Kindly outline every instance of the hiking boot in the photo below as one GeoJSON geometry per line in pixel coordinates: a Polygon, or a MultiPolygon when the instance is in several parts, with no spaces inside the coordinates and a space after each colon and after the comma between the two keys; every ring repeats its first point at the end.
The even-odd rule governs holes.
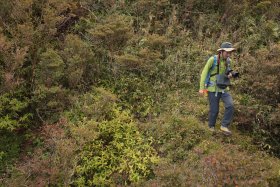
{"type": "Polygon", "coordinates": [[[214,127],[210,127],[208,128],[210,132],[215,132],[215,128],[214,127]]]}
{"type": "Polygon", "coordinates": [[[233,133],[226,127],[221,126],[220,129],[221,131],[227,135],[231,135],[233,133]]]}

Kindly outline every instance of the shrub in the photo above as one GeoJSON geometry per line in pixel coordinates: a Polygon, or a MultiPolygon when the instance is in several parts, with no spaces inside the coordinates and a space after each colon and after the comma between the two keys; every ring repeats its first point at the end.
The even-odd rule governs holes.
{"type": "Polygon", "coordinates": [[[117,104],[117,97],[110,92],[102,88],[95,88],[90,92],[75,100],[73,107],[66,115],[70,120],[72,124],[69,129],[71,135],[77,142],[79,146],[79,158],[75,171],[75,175],[73,179],[73,186],[80,186],[106,185],[115,184],[126,184],[139,181],[141,179],[151,177],[153,164],[157,163],[158,158],[155,151],[151,146],[152,142],[152,138],[145,139],[138,130],[136,125],[128,111],[121,111],[117,104]]]}
{"type": "Polygon", "coordinates": [[[28,127],[32,116],[32,114],[27,112],[27,109],[29,105],[27,98],[24,98],[20,99],[16,97],[11,93],[7,93],[0,96],[0,116],[1,114],[0,121],[0,130],[5,130],[12,131],[17,130],[24,127],[28,127]]]}
{"type": "Polygon", "coordinates": [[[238,83],[239,86],[235,90],[251,97],[247,97],[248,101],[244,100],[244,96],[240,100],[242,106],[238,106],[239,110],[237,114],[238,123],[244,123],[246,120],[252,128],[249,128],[255,133],[250,133],[254,135],[255,141],[261,148],[277,155],[279,155],[279,147],[278,143],[279,139],[279,122],[276,117],[279,113],[278,104],[279,106],[279,92],[280,94],[279,85],[279,72],[280,68],[278,60],[280,53],[279,43],[266,48],[262,47],[254,52],[254,56],[247,54],[242,57],[243,62],[240,67],[242,76],[238,83]],[[244,121],[244,116],[247,119],[244,121]],[[241,86],[243,85],[249,85],[247,86],[241,86]]]}
{"type": "Polygon", "coordinates": [[[172,162],[178,162],[187,159],[189,151],[198,144],[204,139],[210,135],[200,123],[198,120],[190,116],[185,118],[181,117],[172,116],[168,116],[169,119],[164,118],[163,121],[158,121],[159,124],[152,126],[145,130],[148,136],[152,136],[155,140],[153,145],[156,149],[161,157],[169,159],[172,162]]]}
{"type": "Polygon", "coordinates": [[[72,185],[79,186],[108,185],[113,184],[126,184],[139,181],[141,179],[148,177],[152,174],[152,165],[156,163],[158,158],[157,158],[155,150],[151,147],[152,139],[145,140],[144,138],[137,129],[135,124],[127,112],[122,112],[115,110],[116,116],[113,120],[97,123],[93,121],[86,121],[81,124],[77,124],[80,126],[86,125],[96,129],[97,134],[96,137],[89,137],[88,141],[85,143],[79,155],[80,159],[75,170],[75,178],[72,185]]]}
{"type": "Polygon", "coordinates": [[[90,35],[95,44],[96,44],[100,47],[101,46],[110,51],[111,52],[119,50],[126,45],[127,41],[131,38],[132,34],[132,32],[131,34],[132,29],[129,22],[129,17],[117,15],[113,15],[108,17],[101,22],[96,24],[94,28],[87,30],[90,35]]]}
{"type": "MultiPolygon", "coordinates": [[[[0,133],[1,138],[0,141],[0,176],[8,170],[6,169],[10,169],[14,161],[18,158],[21,151],[21,145],[24,139],[24,138],[21,134],[12,132],[6,131],[1,130],[0,133]]],[[[1,182],[0,184],[1,186],[1,182]]]]}
{"type": "MultiPolygon", "coordinates": [[[[74,138],[71,137],[65,130],[69,125],[65,119],[61,119],[57,124],[47,124],[41,127],[37,134],[33,134],[25,135],[28,141],[24,143],[24,146],[17,145],[20,136],[18,134],[16,139],[14,135],[9,137],[3,136],[0,145],[0,155],[3,147],[7,146],[6,155],[10,157],[6,162],[7,162],[14,158],[19,158],[19,152],[25,150],[23,151],[28,153],[20,156],[21,162],[17,162],[6,171],[6,177],[0,181],[0,185],[9,187],[26,185],[24,186],[70,186],[71,178],[73,174],[76,161],[76,153],[78,146],[74,138]]],[[[2,169],[0,164],[0,171],[2,169]]],[[[5,166],[6,163],[2,165],[5,166]]]]}
{"type": "Polygon", "coordinates": [[[52,49],[47,49],[46,52],[42,53],[40,57],[40,62],[37,67],[35,73],[35,88],[33,91],[32,99],[33,105],[36,109],[36,113],[38,118],[43,122],[51,122],[59,120],[59,115],[63,110],[68,100],[67,94],[67,90],[63,86],[63,80],[65,75],[64,71],[65,67],[65,64],[62,58],[58,53],[58,52],[52,49]]]}
{"type": "Polygon", "coordinates": [[[154,93],[152,87],[146,78],[141,79],[134,75],[129,75],[131,76],[122,76],[115,86],[115,91],[114,91],[119,97],[121,102],[120,105],[125,108],[131,110],[132,114],[137,118],[140,119],[144,119],[152,115],[153,115],[155,105],[154,100],[154,93]]]}
{"type": "Polygon", "coordinates": [[[74,35],[70,34],[66,36],[64,44],[64,49],[61,53],[62,58],[64,59],[65,65],[65,77],[67,80],[67,84],[70,88],[74,88],[81,84],[85,78],[85,77],[89,76],[91,76],[86,74],[86,70],[89,66],[91,58],[92,58],[93,54],[88,44],[82,40],[76,35],[74,35]]]}
{"type": "Polygon", "coordinates": [[[36,88],[36,89],[33,94],[34,94],[32,99],[33,103],[33,104],[36,108],[36,112],[37,118],[38,119],[42,122],[46,123],[47,122],[55,122],[59,120],[60,115],[69,104],[69,91],[65,89],[60,86],[56,86],[48,87],[41,85],[36,88]]]}
{"type": "Polygon", "coordinates": [[[83,120],[84,119],[91,119],[96,121],[111,120],[115,117],[114,109],[118,107],[116,103],[118,99],[118,97],[110,92],[103,88],[93,88],[91,91],[84,94],[78,97],[72,97],[71,101],[73,104],[72,108],[65,113],[68,118],[72,123],[76,123],[83,120]]]}
{"type": "Polygon", "coordinates": [[[240,149],[238,145],[223,144],[223,146],[213,139],[211,140],[205,140],[190,150],[188,156],[184,161],[174,163],[166,162],[162,162],[154,169],[157,178],[143,183],[141,186],[168,186],[172,185],[181,186],[191,186],[194,184],[200,186],[274,186],[279,180],[279,161],[259,152],[249,153],[240,149]]]}

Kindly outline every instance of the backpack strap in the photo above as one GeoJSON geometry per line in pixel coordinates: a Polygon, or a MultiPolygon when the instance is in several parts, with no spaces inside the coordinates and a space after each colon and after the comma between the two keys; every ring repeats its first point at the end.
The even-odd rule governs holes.
{"type": "MultiPolygon", "coordinates": [[[[220,54],[222,53],[219,53],[218,56],[217,64],[218,68],[217,66],[218,69],[216,74],[214,75],[219,75],[220,67],[220,54]]],[[[215,87],[216,91],[215,95],[217,98],[218,94],[218,89],[216,84],[215,87]]],[[[223,92],[224,92],[224,91],[223,90],[223,92]]]]}
{"type": "Polygon", "coordinates": [[[208,72],[207,76],[205,80],[205,85],[209,86],[208,85],[210,81],[210,77],[214,76],[218,73],[212,74],[210,74],[214,69],[218,62],[217,55],[214,55],[214,61],[209,71],[208,72]]]}
{"type": "Polygon", "coordinates": [[[210,77],[212,77],[219,74],[220,66],[219,67],[220,63],[220,59],[219,55],[215,55],[214,57],[214,61],[213,65],[210,70],[209,72],[213,70],[216,65],[218,68],[217,73],[211,74],[210,77]]]}

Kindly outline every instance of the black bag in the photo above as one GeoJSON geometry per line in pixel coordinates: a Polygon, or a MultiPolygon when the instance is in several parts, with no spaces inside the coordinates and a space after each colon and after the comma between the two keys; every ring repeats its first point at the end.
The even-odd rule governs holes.
{"type": "MultiPolygon", "coordinates": [[[[221,89],[226,89],[229,85],[230,87],[230,79],[226,76],[228,75],[223,74],[219,74],[220,70],[220,56],[218,56],[218,71],[216,75],[216,86],[221,89]]],[[[227,70],[229,68],[229,64],[227,62],[226,66],[227,70]]]]}
{"type": "Polygon", "coordinates": [[[217,75],[216,76],[216,83],[217,87],[219,87],[221,89],[226,89],[229,85],[230,87],[230,79],[224,74],[219,74],[217,75]]]}

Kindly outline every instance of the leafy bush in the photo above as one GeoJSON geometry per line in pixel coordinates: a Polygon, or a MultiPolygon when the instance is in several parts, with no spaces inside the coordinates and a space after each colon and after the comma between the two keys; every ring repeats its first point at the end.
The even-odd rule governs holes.
{"type": "Polygon", "coordinates": [[[12,131],[17,130],[24,127],[28,127],[32,116],[32,114],[27,112],[27,109],[29,105],[27,98],[19,99],[11,94],[6,93],[0,96],[0,116],[1,114],[0,121],[0,130],[5,130],[12,131]]]}
{"type": "Polygon", "coordinates": [[[279,116],[279,97],[280,89],[278,78],[279,80],[279,72],[280,68],[278,60],[280,53],[279,44],[270,45],[270,48],[261,48],[255,51],[254,55],[246,55],[242,58],[243,62],[240,66],[242,76],[238,83],[239,87],[236,88],[237,91],[245,94],[240,101],[240,106],[238,106],[239,111],[237,113],[238,124],[247,123],[247,127],[251,125],[250,129],[255,138],[255,141],[262,149],[279,156],[279,147],[278,143],[279,139],[279,122],[276,116],[279,116]],[[249,85],[247,86],[240,86],[242,85],[249,85]]]}
{"type": "Polygon", "coordinates": [[[0,141],[0,175],[1,175],[6,172],[8,168],[11,168],[13,161],[15,161],[19,156],[21,149],[21,145],[25,137],[20,134],[15,133],[1,130],[0,133],[1,138],[0,141]]]}
{"type": "Polygon", "coordinates": [[[42,53],[40,57],[40,62],[37,67],[35,73],[35,88],[33,91],[32,103],[36,108],[36,113],[39,119],[43,122],[50,121],[54,121],[58,120],[59,113],[63,110],[67,100],[66,94],[67,90],[62,87],[63,83],[63,79],[65,75],[64,72],[65,64],[62,58],[58,53],[58,52],[52,49],[47,49],[46,52],[42,53]]]}
{"type": "Polygon", "coordinates": [[[119,97],[122,102],[120,105],[127,109],[129,109],[136,118],[140,119],[144,119],[152,115],[153,115],[155,105],[154,102],[154,94],[153,90],[151,86],[148,82],[146,78],[141,79],[134,75],[129,75],[131,76],[125,76],[121,77],[117,84],[115,86],[115,92],[119,97]]]}
{"type": "Polygon", "coordinates": [[[96,121],[111,120],[115,117],[114,109],[118,107],[117,106],[116,103],[118,99],[116,95],[115,95],[103,88],[94,88],[89,92],[85,93],[85,94],[78,97],[74,97],[70,100],[73,104],[72,108],[67,111],[66,115],[71,122],[74,123],[78,123],[78,122],[83,120],[84,119],[91,119],[96,121]]]}
{"type": "Polygon", "coordinates": [[[86,74],[86,69],[89,67],[93,54],[90,48],[90,46],[76,35],[74,35],[70,34],[66,36],[64,44],[64,48],[62,52],[61,53],[62,58],[64,59],[65,65],[65,72],[64,70],[66,81],[67,79],[67,86],[72,89],[78,87],[76,86],[81,85],[81,83],[86,78],[84,77],[91,76],[86,74]]]}
{"type": "Polygon", "coordinates": [[[68,97],[69,91],[65,89],[60,86],[57,86],[47,87],[43,85],[39,85],[34,92],[34,95],[32,99],[33,103],[33,104],[36,108],[36,114],[38,118],[41,122],[49,122],[49,123],[58,121],[61,113],[62,113],[67,105],[68,105],[69,101],[68,97]]]}
{"type": "Polygon", "coordinates": [[[119,50],[126,45],[127,41],[131,38],[132,34],[132,32],[131,34],[132,29],[129,22],[129,17],[125,16],[117,15],[113,15],[109,16],[101,22],[100,23],[96,23],[94,28],[88,30],[88,32],[94,43],[100,46],[101,46],[111,52],[119,50]]]}
{"type": "Polygon", "coordinates": [[[240,147],[229,144],[222,144],[214,139],[209,139],[203,141],[198,144],[191,150],[190,150],[187,158],[181,162],[169,163],[171,162],[162,162],[154,169],[157,178],[145,182],[140,186],[168,186],[172,185],[181,186],[191,186],[194,184],[201,186],[275,186],[279,180],[279,161],[259,152],[249,153],[240,149],[240,147]]]}
{"type": "Polygon", "coordinates": [[[161,124],[149,126],[146,130],[147,136],[151,136],[155,138],[154,145],[160,156],[169,159],[173,162],[178,162],[187,159],[189,151],[198,144],[204,139],[210,135],[206,130],[204,126],[202,126],[198,120],[192,117],[187,117],[185,118],[172,116],[168,119],[164,118],[164,121],[157,121],[161,124]]]}
{"type": "Polygon", "coordinates": [[[76,161],[76,152],[78,148],[78,145],[74,139],[65,130],[69,125],[65,119],[61,119],[58,123],[45,125],[40,128],[40,134],[36,134],[31,132],[25,134],[26,140],[22,146],[18,143],[22,143],[23,137],[18,134],[16,135],[12,134],[8,134],[0,140],[0,155],[2,150],[4,150],[4,156],[10,157],[9,159],[5,158],[5,162],[2,162],[0,166],[0,170],[9,163],[14,159],[19,158],[19,153],[24,151],[26,154],[20,156],[22,162],[17,162],[7,169],[3,179],[1,177],[0,185],[7,186],[7,187],[24,185],[29,186],[37,185],[39,184],[43,186],[70,186],[71,178],[73,174],[76,161]]]}
{"type": "Polygon", "coordinates": [[[97,135],[96,137],[91,137],[80,152],[80,159],[76,168],[75,177],[73,184],[76,186],[87,186],[117,184],[127,184],[132,182],[136,182],[143,178],[150,177],[152,173],[152,168],[153,164],[157,163],[158,158],[157,158],[155,150],[151,147],[152,139],[145,140],[144,138],[137,129],[135,124],[126,112],[115,111],[117,117],[110,121],[105,121],[100,123],[96,123],[93,121],[88,121],[83,123],[93,124],[91,126],[96,129],[97,135]]]}
{"type": "Polygon", "coordinates": [[[136,125],[128,111],[121,111],[117,105],[117,97],[110,92],[102,88],[94,88],[91,92],[86,93],[75,101],[73,107],[66,115],[70,120],[72,125],[69,128],[71,136],[76,140],[79,146],[79,159],[75,171],[75,175],[73,179],[73,186],[85,186],[119,184],[126,184],[139,181],[152,175],[152,166],[157,162],[158,158],[155,151],[152,147],[152,138],[145,139],[138,130],[136,125]]]}

